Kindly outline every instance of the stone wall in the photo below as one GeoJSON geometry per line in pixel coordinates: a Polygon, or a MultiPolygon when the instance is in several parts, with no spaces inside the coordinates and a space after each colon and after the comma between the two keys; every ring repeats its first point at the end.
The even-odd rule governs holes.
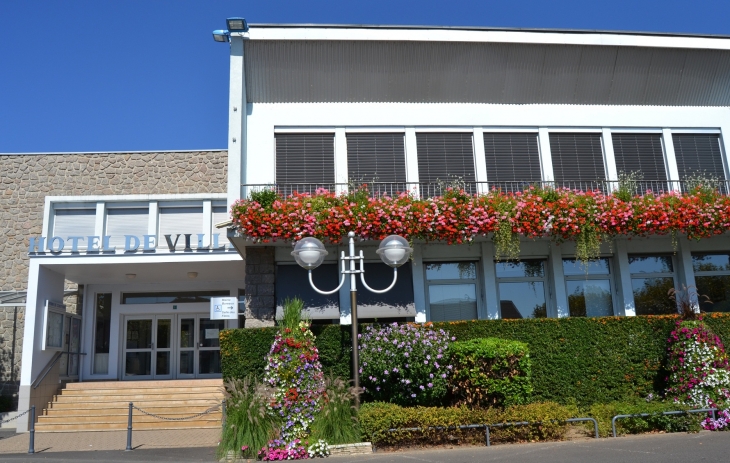
{"type": "Polygon", "coordinates": [[[275,256],[273,247],[247,247],[245,259],[246,264],[245,275],[246,304],[247,306],[245,327],[273,326],[275,318],[276,307],[275,294],[275,256]]]}
{"type": "MultiPolygon", "coordinates": [[[[65,196],[162,194],[225,193],[227,189],[227,151],[188,151],[184,152],[103,153],[0,155],[0,234],[3,238],[3,244],[0,248],[0,291],[23,291],[27,289],[28,266],[28,236],[41,236],[46,196],[65,196]]],[[[4,352],[11,352],[11,341],[7,333],[8,311],[4,310],[0,315],[2,362],[0,366],[0,381],[9,382],[11,369],[19,370],[20,351],[18,346],[22,346],[22,325],[16,336],[16,358],[14,363],[4,352]]],[[[69,312],[77,312],[75,296],[64,298],[69,312]]],[[[66,290],[76,290],[74,283],[66,282],[66,290]]]]}

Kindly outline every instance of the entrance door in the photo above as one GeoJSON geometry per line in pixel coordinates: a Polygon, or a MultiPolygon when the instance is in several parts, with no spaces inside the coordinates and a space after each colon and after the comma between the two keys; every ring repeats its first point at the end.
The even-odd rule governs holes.
{"type": "Polygon", "coordinates": [[[133,379],[137,380],[146,379],[171,379],[173,373],[172,336],[173,316],[136,316],[125,318],[125,324],[123,378],[128,380],[133,379]]]}
{"type": "Polygon", "coordinates": [[[179,338],[178,353],[178,377],[197,378],[214,378],[221,376],[219,333],[225,326],[225,322],[221,320],[212,320],[206,315],[194,315],[180,315],[178,327],[179,338]]]}

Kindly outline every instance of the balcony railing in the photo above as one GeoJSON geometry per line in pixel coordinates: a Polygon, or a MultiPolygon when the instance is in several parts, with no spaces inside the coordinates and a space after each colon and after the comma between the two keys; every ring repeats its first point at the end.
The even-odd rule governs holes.
{"type": "Polygon", "coordinates": [[[622,189],[633,195],[656,194],[671,192],[690,192],[700,186],[705,190],[714,190],[724,195],[728,195],[730,191],[730,180],[704,180],[700,183],[696,180],[668,181],[652,181],[648,180],[628,181],[586,180],[566,180],[549,182],[544,181],[536,182],[519,181],[501,182],[467,182],[459,181],[430,183],[422,182],[411,183],[407,182],[371,182],[325,183],[267,184],[242,184],[244,197],[248,197],[251,193],[266,190],[273,190],[284,196],[295,194],[315,194],[327,191],[337,193],[345,193],[357,190],[367,191],[368,195],[375,197],[386,196],[394,197],[406,192],[425,198],[443,195],[448,188],[461,189],[470,194],[483,194],[496,190],[506,193],[514,193],[521,192],[533,187],[550,188],[564,188],[580,191],[600,191],[604,193],[611,193],[622,189]]]}

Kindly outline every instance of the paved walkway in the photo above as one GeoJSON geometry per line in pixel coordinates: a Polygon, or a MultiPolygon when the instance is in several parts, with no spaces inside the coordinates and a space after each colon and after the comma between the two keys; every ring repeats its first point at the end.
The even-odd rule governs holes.
{"type": "MultiPolygon", "coordinates": [[[[97,431],[95,432],[77,432],[61,433],[49,432],[35,432],[35,452],[43,452],[95,451],[106,450],[124,450],[126,447],[127,431],[97,431]]],[[[178,430],[145,430],[133,431],[132,445],[134,449],[179,448],[194,448],[198,447],[213,448],[217,446],[220,436],[220,429],[182,429],[178,430]]],[[[29,447],[29,433],[14,435],[0,439],[0,454],[19,453],[27,452],[29,447]]]]}

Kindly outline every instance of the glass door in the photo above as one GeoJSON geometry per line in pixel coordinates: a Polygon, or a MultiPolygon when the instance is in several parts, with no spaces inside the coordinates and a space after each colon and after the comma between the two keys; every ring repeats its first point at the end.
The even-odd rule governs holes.
{"type": "Polygon", "coordinates": [[[178,351],[178,378],[215,378],[221,376],[219,333],[225,326],[225,320],[212,320],[206,315],[180,316],[178,327],[179,338],[178,351]]]}
{"type": "Polygon", "coordinates": [[[76,315],[70,314],[66,314],[64,324],[63,354],[59,360],[59,373],[62,378],[74,379],[78,378],[80,348],[81,344],[80,340],[81,334],[81,318],[76,315]]]}
{"type": "Polygon", "coordinates": [[[126,318],[125,323],[123,378],[128,380],[157,379],[167,379],[172,378],[172,316],[142,316],[126,318]]]}
{"type": "Polygon", "coordinates": [[[195,364],[196,356],[196,331],[195,326],[196,322],[196,318],[193,314],[192,316],[181,316],[179,323],[179,339],[178,354],[179,358],[178,367],[178,378],[194,378],[196,370],[195,364]]]}

